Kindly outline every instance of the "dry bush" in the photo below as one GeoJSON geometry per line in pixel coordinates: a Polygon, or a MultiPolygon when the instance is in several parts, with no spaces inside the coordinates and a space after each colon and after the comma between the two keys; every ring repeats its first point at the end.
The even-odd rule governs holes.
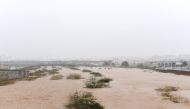
{"type": "Polygon", "coordinates": [[[100,79],[97,81],[100,83],[108,83],[112,81],[112,79],[110,78],[105,77],[100,79]]]}
{"type": "Polygon", "coordinates": [[[163,92],[160,94],[164,97],[170,97],[172,95],[168,92],[163,92]]]}
{"type": "Polygon", "coordinates": [[[160,94],[164,97],[164,100],[168,100],[171,101],[175,103],[189,103],[189,100],[182,97],[173,95],[169,92],[164,92],[160,94]]]}
{"type": "Polygon", "coordinates": [[[31,81],[35,80],[39,78],[38,76],[30,76],[26,77],[19,80],[26,81],[31,81]]]}
{"type": "Polygon", "coordinates": [[[56,69],[52,69],[54,70],[49,70],[48,73],[50,75],[59,74],[58,70],[56,69]]]}
{"type": "Polygon", "coordinates": [[[179,88],[177,87],[169,86],[165,86],[165,87],[157,89],[156,90],[161,92],[161,96],[165,97],[162,99],[171,101],[173,102],[176,103],[189,103],[189,100],[179,96],[172,95],[171,92],[174,92],[179,90],[179,88]]]}
{"type": "Polygon", "coordinates": [[[63,78],[63,75],[54,75],[49,79],[54,80],[59,80],[63,78]]]}
{"type": "Polygon", "coordinates": [[[81,75],[79,74],[71,74],[67,76],[67,79],[82,79],[81,75]]]}
{"type": "Polygon", "coordinates": [[[33,73],[29,76],[31,76],[41,78],[39,77],[43,77],[47,75],[46,73],[33,73]]]}
{"type": "Polygon", "coordinates": [[[91,94],[93,93],[87,92],[75,92],[72,96],[71,94],[68,104],[66,106],[67,109],[104,109],[104,108],[101,104],[97,102],[97,99],[91,94]]]}
{"type": "Polygon", "coordinates": [[[98,72],[91,72],[90,74],[94,75],[96,77],[102,77],[102,74],[98,72]]]}
{"type": "Polygon", "coordinates": [[[70,67],[71,70],[81,70],[78,68],[74,67],[70,67]]]}
{"type": "Polygon", "coordinates": [[[92,71],[87,69],[83,69],[82,72],[92,72],[92,71]]]}
{"type": "Polygon", "coordinates": [[[157,89],[156,90],[161,92],[165,92],[178,91],[180,89],[177,87],[169,86],[165,86],[165,87],[157,89]]]}
{"type": "Polygon", "coordinates": [[[86,81],[85,86],[86,84],[86,88],[101,88],[108,87],[109,86],[109,82],[105,81],[107,82],[102,81],[102,79],[98,79],[94,77],[91,77],[90,79],[86,81]]]}
{"type": "Polygon", "coordinates": [[[86,84],[86,88],[102,88],[106,86],[102,83],[99,83],[97,79],[93,77],[91,78],[87,81],[86,80],[85,86],[86,84]]]}

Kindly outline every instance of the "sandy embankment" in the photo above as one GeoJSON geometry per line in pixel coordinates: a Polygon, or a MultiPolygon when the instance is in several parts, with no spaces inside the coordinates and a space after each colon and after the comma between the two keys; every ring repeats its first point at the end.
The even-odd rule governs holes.
{"type": "Polygon", "coordinates": [[[92,92],[104,106],[108,109],[190,109],[190,105],[181,103],[177,104],[166,100],[162,100],[159,92],[155,91],[155,89],[167,85],[173,86],[180,87],[180,89],[176,94],[190,99],[190,76],[184,76],[180,75],[168,74],[161,73],[148,71],[144,72],[143,70],[135,69],[114,69],[108,70],[102,69],[92,68],[93,71],[98,71],[102,73],[106,76],[115,79],[111,83],[111,88],[95,89],[90,90],[83,88],[85,79],[79,80],[69,80],[65,79],[69,73],[80,73],[83,77],[88,78],[89,75],[80,71],[76,71],[65,68],[61,72],[64,76],[64,79],[55,81],[49,80],[49,76],[32,81],[22,81],[12,85],[4,86],[0,87],[0,109],[65,109],[64,106],[68,99],[68,96],[73,92],[77,90],[83,90],[92,92]]]}

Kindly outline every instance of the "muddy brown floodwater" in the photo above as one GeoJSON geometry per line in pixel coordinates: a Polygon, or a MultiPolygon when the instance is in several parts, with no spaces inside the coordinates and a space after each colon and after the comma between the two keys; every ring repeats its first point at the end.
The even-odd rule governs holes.
{"type": "Polygon", "coordinates": [[[79,91],[88,91],[93,93],[97,98],[100,103],[105,106],[105,109],[190,109],[189,103],[174,103],[170,101],[163,99],[159,92],[155,91],[155,89],[168,85],[168,86],[172,86],[179,87],[180,91],[173,93],[179,96],[190,100],[190,76],[177,75],[173,74],[168,74],[151,71],[147,70],[135,69],[129,69],[115,68],[108,70],[109,69],[87,68],[85,69],[90,69],[101,73],[107,77],[114,79],[111,83],[109,88],[95,89],[84,89],[84,82],[88,79],[90,75],[79,70],[72,70],[67,68],[63,68],[60,72],[64,77],[62,80],[50,80],[50,76],[43,77],[34,81],[20,81],[12,85],[4,86],[0,86],[0,109],[65,109],[64,104],[66,104],[68,100],[68,96],[74,92],[78,90],[79,91]],[[82,75],[85,79],[77,80],[69,80],[65,78],[71,73],[78,73],[82,75]]]}

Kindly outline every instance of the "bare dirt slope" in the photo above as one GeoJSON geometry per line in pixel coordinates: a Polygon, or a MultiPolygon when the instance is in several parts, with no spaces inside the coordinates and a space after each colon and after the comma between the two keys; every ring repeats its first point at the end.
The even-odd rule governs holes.
{"type": "Polygon", "coordinates": [[[167,85],[172,86],[180,87],[180,90],[176,94],[186,98],[190,99],[190,77],[186,76],[160,73],[151,71],[145,71],[138,69],[122,69],[116,68],[108,70],[109,69],[87,68],[95,71],[99,71],[107,77],[114,78],[110,85],[110,88],[94,89],[84,89],[84,83],[89,76],[89,73],[84,73],[80,71],[64,68],[61,72],[62,75],[64,75],[64,79],[60,80],[50,80],[50,76],[38,79],[34,81],[20,81],[12,85],[4,86],[0,86],[0,109],[65,109],[63,104],[67,103],[68,97],[71,93],[77,90],[80,91],[88,91],[92,92],[97,97],[99,102],[107,108],[105,109],[190,109],[190,105],[186,103],[174,103],[170,101],[163,100],[159,92],[155,91],[155,89],[162,87],[167,85]],[[67,80],[66,77],[70,73],[78,73],[82,75],[85,79],[79,80],[67,80]]]}

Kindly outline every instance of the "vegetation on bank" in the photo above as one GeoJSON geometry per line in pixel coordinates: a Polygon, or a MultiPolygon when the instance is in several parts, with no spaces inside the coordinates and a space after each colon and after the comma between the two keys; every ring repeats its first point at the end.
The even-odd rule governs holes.
{"type": "Polygon", "coordinates": [[[4,86],[8,85],[13,84],[17,81],[14,80],[2,80],[4,81],[0,81],[0,86],[4,86]]]}
{"type": "Polygon", "coordinates": [[[26,81],[32,81],[37,79],[40,78],[47,76],[48,74],[51,75],[59,74],[59,71],[56,69],[49,70],[45,69],[41,70],[38,70],[32,73],[29,73],[31,74],[27,77],[26,77],[19,80],[26,81]]]}
{"type": "Polygon", "coordinates": [[[19,80],[26,81],[32,81],[37,79],[41,77],[35,76],[30,76],[26,77],[19,80]]]}
{"type": "Polygon", "coordinates": [[[47,75],[46,72],[43,71],[43,70],[39,70],[35,72],[30,74],[28,77],[25,77],[19,80],[26,81],[32,81],[45,76],[47,75]]]}

